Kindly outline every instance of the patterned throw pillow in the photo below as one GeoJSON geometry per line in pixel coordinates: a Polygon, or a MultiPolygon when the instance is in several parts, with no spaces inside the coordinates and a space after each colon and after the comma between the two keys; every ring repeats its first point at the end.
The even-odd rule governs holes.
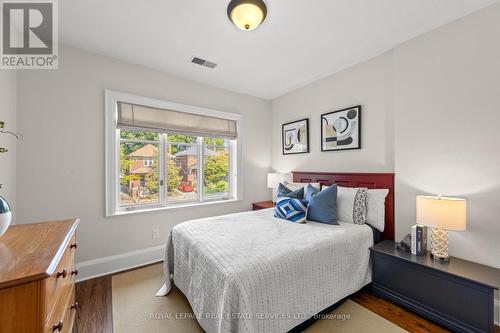
{"type": "Polygon", "coordinates": [[[353,211],[353,222],[356,224],[361,224],[361,225],[366,223],[367,211],[368,202],[367,201],[367,188],[359,188],[355,195],[353,211]]]}
{"type": "Polygon", "coordinates": [[[293,222],[300,223],[306,223],[306,212],[308,203],[305,200],[286,197],[278,197],[275,208],[275,212],[274,216],[283,219],[293,222]]]}

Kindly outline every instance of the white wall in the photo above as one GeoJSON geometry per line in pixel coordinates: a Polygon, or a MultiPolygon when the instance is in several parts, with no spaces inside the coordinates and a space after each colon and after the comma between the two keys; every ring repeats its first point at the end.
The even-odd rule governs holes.
{"type": "MultiPolygon", "coordinates": [[[[499,222],[500,181],[498,144],[499,140],[500,91],[500,3],[398,46],[392,51],[278,98],[271,105],[267,101],[211,87],[105,57],[66,47],[61,48],[61,69],[52,71],[23,71],[18,78],[18,128],[26,137],[17,147],[17,216],[20,223],[73,216],[81,217],[79,262],[161,245],[172,225],[188,219],[248,209],[250,202],[269,198],[270,194],[265,185],[265,174],[271,166],[278,171],[396,171],[396,238],[401,238],[415,220],[415,194],[436,193],[466,197],[469,202],[468,231],[450,234],[450,254],[500,268],[499,222]],[[177,102],[244,114],[244,136],[243,141],[244,201],[186,210],[182,209],[109,218],[104,218],[104,92],[106,88],[177,102]],[[320,114],[356,104],[363,104],[362,149],[342,152],[320,152],[320,114]],[[311,154],[290,156],[281,155],[281,123],[304,117],[310,117],[311,154]],[[152,241],[150,230],[155,227],[161,228],[161,239],[152,241]]],[[[2,73],[1,84],[13,81],[2,73]]],[[[5,102],[2,94],[2,113],[5,102]]]]}
{"type": "Polygon", "coordinates": [[[79,246],[77,261],[80,262],[163,245],[172,226],[186,220],[250,209],[250,202],[269,198],[269,191],[266,187],[266,175],[270,166],[270,102],[193,82],[141,67],[72,48],[62,47],[60,51],[60,66],[59,70],[25,71],[19,74],[19,97],[18,128],[26,135],[23,144],[19,146],[17,163],[18,171],[18,222],[23,223],[72,217],[82,218],[78,232],[79,246]],[[243,192],[243,201],[186,209],[178,208],[169,210],[105,218],[104,128],[104,89],[111,89],[164,100],[242,114],[243,192]],[[160,228],[160,239],[152,240],[152,228],[160,228]]]}
{"type": "Polygon", "coordinates": [[[274,100],[272,104],[272,166],[277,171],[286,173],[292,171],[354,171],[358,172],[369,171],[393,171],[394,167],[393,117],[390,97],[392,86],[391,70],[393,53],[389,52],[376,58],[311,84],[274,100]],[[321,127],[320,114],[362,104],[362,149],[345,151],[329,152],[321,152],[321,127]],[[282,124],[307,117],[309,118],[310,136],[310,153],[284,156],[282,152],[282,124]]]}
{"type": "Polygon", "coordinates": [[[468,223],[466,232],[450,232],[450,254],[500,268],[500,205],[500,42],[500,5],[496,5],[485,10],[462,19],[397,47],[395,51],[395,92],[394,97],[396,114],[395,131],[395,156],[397,191],[396,195],[397,237],[401,237],[415,221],[415,194],[442,194],[468,198],[468,223]]]}
{"type": "Polygon", "coordinates": [[[500,3],[395,47],[392,51],[283,96],[273,101],[272,168],[282,172],[293,170],[310,171],[394,171],[396,175],[396,240],[401,239],[415,222],[415,195],[420,194],[441,194],[468,198],[468,221],[467,232],[450,232],[450,253],[455,256],[500,268],[500,224],[497,219],[500,214],[500,65],[500,3]],[[362,116],[362,149],[343,152],[320,152],[320,113],[362,103],[364,110],[362,116]],[[310,117],[311,153],[291,156],[281,155],[281,124],[305,117],[310,117]]]}
{"type": "MultiPolygon", "coordinates": [[[[0,134],[0,147],[9,149],[7,153],[0,153],[0,184],[2,184],[0,191],[0,196],[4,197],[10,205],[13,212],[13,224],[17,217],[16,200],[16,153],[17,149],[16,140],[14,136],[7,134],[0,134]]],[[[5,121],[5,129],[15,131],[17,127],[17,115],[16,111],[17,103],[17,75],[16,71],[10,70],[0,70],[0,121],[5,121]]]]}

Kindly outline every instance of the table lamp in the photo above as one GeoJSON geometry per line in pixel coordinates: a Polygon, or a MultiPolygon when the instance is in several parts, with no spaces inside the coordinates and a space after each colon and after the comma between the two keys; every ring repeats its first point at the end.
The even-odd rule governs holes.
{"type": "Polygon", "coordinates": [[[267,178],[267,187],[273,189],[273,202],[276,202],[277,195],[277,191],[279,184],[280,183],[285,181],[285,176],[284,174],[276,173],[268,173],[267,178]]]}
{"type": "Polygon", "coordinates": [[[464,199],[436,196],[417,196],[416,203],[416,223],[431,227],[431,256],[435,261],[449,262],[448,247],[448,230],[458,231],[462,231],[466,229],[466,200],[464,199]]]}

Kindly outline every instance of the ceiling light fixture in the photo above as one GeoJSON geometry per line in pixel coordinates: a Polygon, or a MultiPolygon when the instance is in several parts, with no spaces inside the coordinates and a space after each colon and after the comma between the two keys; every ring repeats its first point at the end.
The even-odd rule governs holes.
{"type": "Polygon", "coordinates": [[[249,31],[253,30],[259,26],[265,19],[267,14],[267,8],[263,0],[232,0],[229,4],[227,10],[227,14],[232,23],[237,27],[242,30],[249,31]]]}

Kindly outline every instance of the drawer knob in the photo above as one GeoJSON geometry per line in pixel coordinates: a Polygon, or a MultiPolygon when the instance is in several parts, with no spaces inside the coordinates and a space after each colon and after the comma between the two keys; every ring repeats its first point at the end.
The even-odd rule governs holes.
{"type": "Polygon", "coordinates": [[[78,302],[75,302],[75,303],[71,305],[70,309],[73,310],[77,310],[77,309],[79,306],[78,302]]]}
{"type": "Polygon", "coordinates": [[[76,276],[77,276],[79,272],[78,269],[76,269],[71,272],[72,277],[73,275],[76,276]]]}
{"type": "Polygon", "coordinates": [[[74,249],[72,248],[77,249],[78,243],[76,242],[70,245],[70,249],[74,249]]]}
{"type": "Polygon", "coordinates": [[[61,277],[62,276],[64,278],[66,278],[67,274],[67,270],[65,267],[61,272],[57,272],[56,277],[57,278],[61,277]]]}
{"type": "Polygon", "coordinates": [[[60,320],[57,324],[53,325],[53,330],[51,331],[56,332],[56,331],[58,332],[62,331],[63,325],[63,320],[60,320]]]}

